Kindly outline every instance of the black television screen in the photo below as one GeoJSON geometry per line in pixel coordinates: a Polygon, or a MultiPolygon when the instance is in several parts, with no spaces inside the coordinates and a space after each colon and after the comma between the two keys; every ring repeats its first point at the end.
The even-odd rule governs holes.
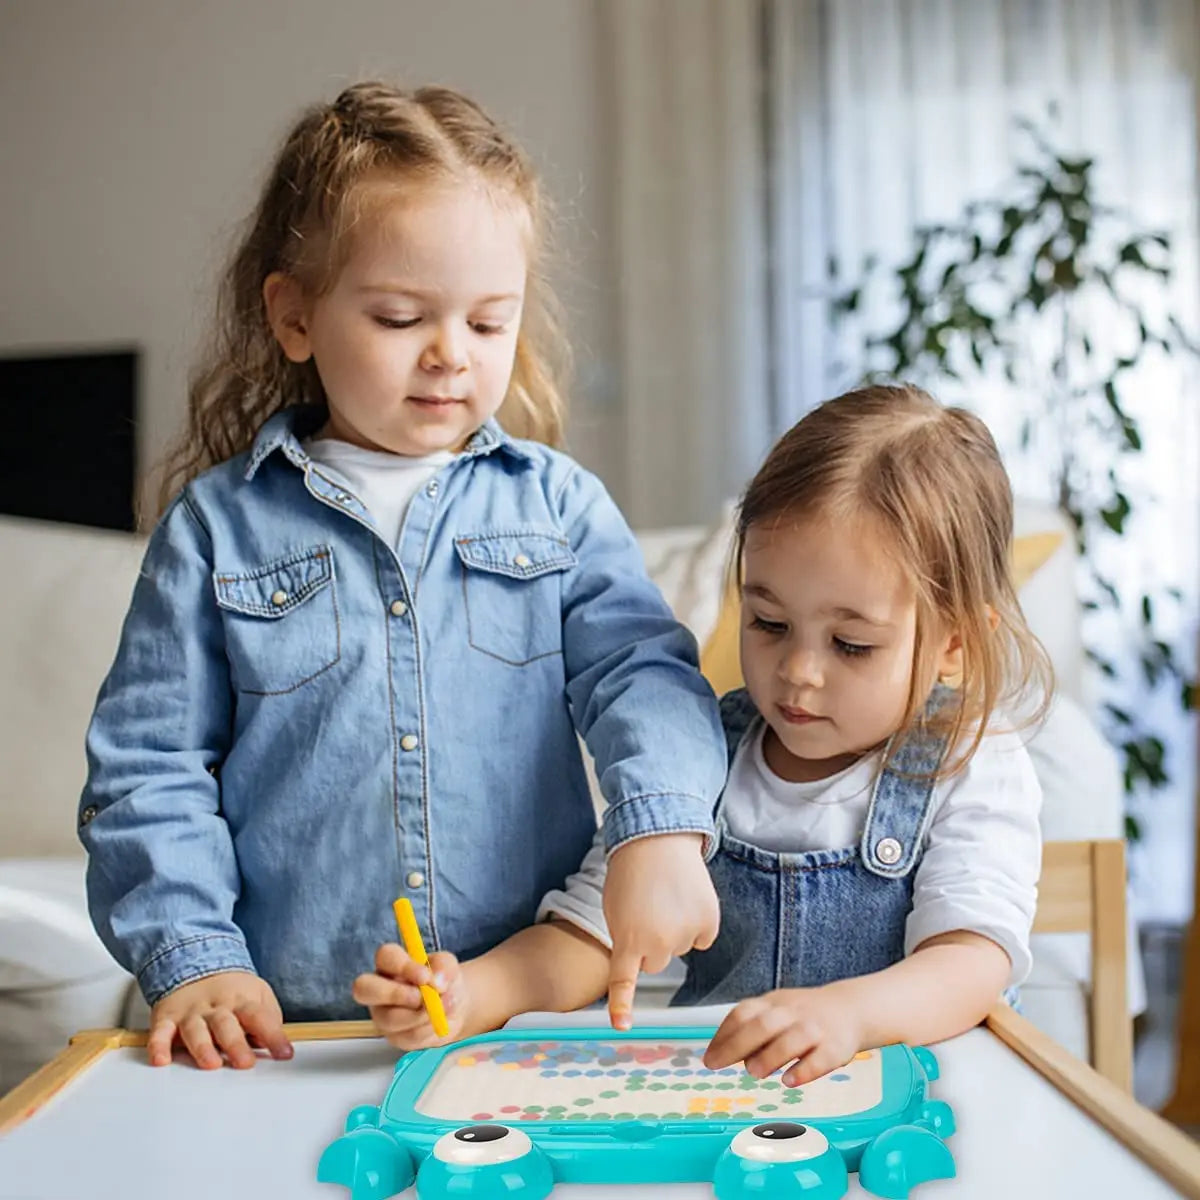
{"type": "Polygon", "coordinates": [[[137,356],[135,350],[0,358],[0,401],[5,415],[0,431],[0,513],[132,531],[135,523],[137,356]]]}

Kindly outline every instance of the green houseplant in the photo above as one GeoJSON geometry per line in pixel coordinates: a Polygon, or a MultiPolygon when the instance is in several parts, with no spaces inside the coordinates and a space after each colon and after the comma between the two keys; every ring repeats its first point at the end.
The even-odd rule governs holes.
{"type": "MultiPolygon", "coordinates": [[[[1181,600],[1177,589],[1145,581],[1118,589],[1123,538],[1135,509],[1154,501],[1131,484],[1130,461],[1143,452],[1143,432],[1127,400],[1134,373],[1155,355],[1197,355],[1197,348],[1165,301],[1172,274],[1172,244],[1164,231],[1139,229],[1128,214],[1099,202],[1094,183],[1094,159],[1064,155],[1029,121],[1019,121],[1031,147],[1005,196],[970,201],[953,222],[923,225],[915,230],[911,255],[890,269],[869,258],[853,283],[838,282],[837,262],[829,263],[835,286],[830,314],[839,337],[856,349],[862,374],[925,382],[935,393],[1003,379],[1016,406],[1017,453],[1035,454],[1050,474],[1048,491],[1073,528],[1080,556],[1085,645],[1106,686],[1100,720],[1122,757],[1127,794],[1167,784],[1164,739],[1131,700],[1130,672],[1140,672],[1148,689],[1179,688],[1186,704],[1191,691],[1187,667],[1161,630],[1163,606],[1181,600]]],[[[1129,815],[1126,833],[1138,837],[1137,821],[1129,815]]]]}

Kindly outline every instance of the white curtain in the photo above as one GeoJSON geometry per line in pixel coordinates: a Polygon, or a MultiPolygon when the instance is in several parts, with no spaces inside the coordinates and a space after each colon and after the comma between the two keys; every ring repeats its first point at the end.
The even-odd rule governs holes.
{"type": "Polygon", "coordinates": [[[626,429],[627,516],[642,528],[712,521],[749,478],[773,434],[769,413],[764,202],[766,192],[761,113],[761,9],[756,0],[608,0],[600,7],[608,44],[615,117],[614,141],[621,397],[626,429]]]}
{"type": "MultiPolygon", "coordinates": [[[[742,488],[771,441],[815,403],[853,383],[864,366],[847,337],[829,326],[829,258],[851,272],[868,254],[895,266],[909,253],[916,225],[959,217],[965,202],[1002,193],[1029,144],[1013,119],[1021,115],[1045,127],[1049,105],[1058,111],[1048,133],[1063,152],[1093,155],[1100,197],[1134,214],[1140,226],[1170,231],[1176,269],[1170,293],[1150,300],[1200,331],[1200,255],[1197,248],[1197,16],[1195,0],[604,0],[602,13],[614,117],[614,189],[622,399],[630,518],[641,527],[708,521],[742,488]]],[[[1186,654],[1195,640],[1200,542],[1200,404],[1195,367],[1169,360],[1148,365],[1123,400],[1141,425],[1145,446],[1131,483],[1138,511],[1113,569],[1138,585],[1178,587],[1184,604],[1161,609],[1162,633],[1186,654]]],[[[1126,697],[1166,737],[1171,788],[1146,799],[1144,853],[1155,865],[1143,874],[1143,912],[1177,919],[1187,889],[1194,770],[1190,722],[1167,689],[1155,697],[1126,697]]],[[[1001,440],[1017,494],[1049,501],[1046,463],[1016,447],[1023,397],[990,378],[961,391],[941,382],[938,395],[981,411],[1001,440]]],[[[1116,345],[1119,329],[1100,333],[1116,345]]]]}
{"type": "MultiPolygon", "coordinates": [[[[775,266],[771,308],[778,415],[786,426],[821,399],[854,384],[865,367],[861,346],[829,326],[827,262],[835,258],[844,280],[869,256],[894,267],[909,258],[917,225],[959,219],[967,201],[1004,195],[1031,143],[1013,118],[1032,119],[1064,153],[1094,156],[1097,198],[1132,213],[1141,229],[1164,229],[1171,235],[1175,274],[1168,294],[1156,290],[1144,299],[1152,317],[1172,310],[1194,334],[1200,327],[1200,273],[1197,250],[1197,57],[1200,41],[1194,0],[766,0],[771,32],[767,40],[770,247],[775,266]]],[[[1194,643],[1200,528],[1200,399],[1195,366],[1175,358],[1141,366],[1122,397],[1142,428],[1145,452],[1130,460],[1136,518],[1120,543],[1110,538],[1109,571],[1139,593],[1145,585],[1180,588],[1184,604],[1161,606],[1163,631],[1187,658],[1194,643]]],[[[1149,697],[1124,658],[1133,686],[1117,699],[1145,716],[1167,740],[1171,786],[1138,802],[1148,838],[1143,851],[1156,865],[1138,881],[1144,911],[1170,919],[1185,915],[1194,772],[1190,719],[1180,710],[1175,686],[1149,697]]],[[[1020,447],[1020,420],[1032,408],[1031,397],[1000,378],[936,383],[939,398],[971,406],[988,420],[1001,444],[1018,494],[1054,502],[1045,458],[1020,447]]],[[[875,289],[856,327],[887,328],[890,302],[875,289]]],[[[1111,313],[1092,339],[1115,346],[1127,335],[1111,313]]],[[[1111,619],[1100,636],[1119,660],[1122,621],[1111,619]]],[[[1029,339],[1029,392],[1037,389],[1040,347],[1029,339]]],[[[1076,432],[1048,430],[1042,420],[1042,440],[1076,432]]]]}

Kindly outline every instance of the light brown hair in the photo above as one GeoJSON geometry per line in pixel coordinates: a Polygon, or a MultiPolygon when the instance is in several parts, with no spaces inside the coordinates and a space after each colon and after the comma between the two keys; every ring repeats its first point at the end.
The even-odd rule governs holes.
{"type": "Polygon", "coordinates": [[[1030,629],[1018,603],[1012,571],[1013,502],[1010,483],[993,438],[984,422],[964,409],[944,406],[915,386],[872,385],[851,391],[815,407],[778,441],[745,492],[736,521],[735,565],[739,576],[748,529],[774,521],[820,519],[850,527],[865,520],[882,534],[885,548],[909,578],[916,593],[917,615],[912,683],[900,734],[921,722],[928,695],[924,689],[940,639],[957,630],[962,641],[962,678],[955,683],[959,704],[945,706],[933,720],[947,733],[953,752],[937,773],[947,775],[963,768],[978,747],[992,714],[1001,706],[1018,727],[1039,720],[1049,702],[1054,679],[1048,655],[1030,629]]]}
{"type": "Polygon", "coordinates": [[[265,279],[276,270],[294,276],[308,292],[318,296],[332,287],[346,258],[355,223],[370,219],[367,184],[439,183],[474,178],[524,206],[530,219],[529,278],[512,379],[498,417],[509,433],[559,445],[565,420],[564,385],[570,358],[555,299],[540,268],[547,242],[548,209],[530,158],[477,104],[454,90],[431,86],[407,92],[380,82],[360,82],[344,90],[333,102],[307,108],[286,137],[220,284],[212,337],[190,383],[186,431],[164,461],[158,501],[161,510],[177,490],[203,470],[248,448],[261,424],[278,409],[297,404],[324,405],[325,397],[314,364],[289,362],[270,330],[262,293],[265,279]]]}

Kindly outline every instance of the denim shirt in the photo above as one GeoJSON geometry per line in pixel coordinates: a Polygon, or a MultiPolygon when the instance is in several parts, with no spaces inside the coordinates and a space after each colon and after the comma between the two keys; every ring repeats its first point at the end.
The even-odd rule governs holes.
{"type": "Polygon", "coordinates": [[[533,921],[539,899],[581,864],[596,826],[575,730],[587,741],[608,806],[603,827],[608,848],[656,832],[712,831],[712,812],[727,766],[716,699],[697,669],[696,646],[646,575],[634,537],[599,481],[560,452],[509,437],[492,421],[412,499],[395,550],[380,537],[360,500],[317,469],[300,442],[324,421],[324,411],[313,406],[279,413],[264,425],[250,450],[194,479],[168,509],[150,540],[112,669],[101,690],[87,738],[89,774],[79,813],[92,917],[110,952],[135,975],[149,1003],[183,983],[226,969],[255,970],[273,986],[288,1020],[360,1016],[349,994],[354,975],[371,969],[376,945],[396,939],[390,901],[408,895],[430,947],[474,957],[533,921]]]}

